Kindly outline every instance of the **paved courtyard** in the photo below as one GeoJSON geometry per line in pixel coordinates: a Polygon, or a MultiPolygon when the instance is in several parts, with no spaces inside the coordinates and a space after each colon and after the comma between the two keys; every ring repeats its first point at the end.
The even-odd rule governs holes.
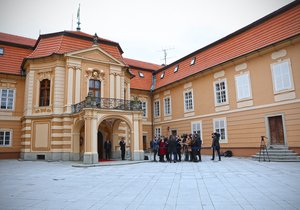
{"type": "Polygon", "coordinates": [[[211,161],[208,156],[204,156],[203,162],[197,163],[184,162],[178,163],[159,163],[149,162],[125,165],[89,167],[71,167],[75,162],[56,162],[4,160],[0,160],[0,209],[6,210],[11,209],[28,209],[32,210],[51,209],[102,209],[109,210],[136,209],[140,210],[145,209],[153,210],[168,209],[172,210],[179,209],[185,210],[192,209],[294,209],[300,209],[300,163],[257,162],[243,158],[225,158],[221,161],[211,161]]]}

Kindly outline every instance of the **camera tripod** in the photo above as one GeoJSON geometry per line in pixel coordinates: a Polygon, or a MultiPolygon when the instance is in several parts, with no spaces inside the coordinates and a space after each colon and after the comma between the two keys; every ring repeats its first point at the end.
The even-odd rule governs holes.
{"type": "Polygon", "coordinates": [[[270,163],[270,160],[266,144],[264,140],[266,138],[267,140],[267,137],[263,136],[261,136],[260,152],[259,155],[259,163],[262,155],[263,155],[263,160],[266,161],[266,156],[267,158],[270,163]]]}

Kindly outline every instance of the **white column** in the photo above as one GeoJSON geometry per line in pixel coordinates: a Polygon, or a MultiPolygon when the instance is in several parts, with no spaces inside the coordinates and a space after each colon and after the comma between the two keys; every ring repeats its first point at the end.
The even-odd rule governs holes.
{"type": "MultiPolygon", "coordinates": [[[[31,115],[32,113],[33,96],[34,75],[34,72],[30,71],[27,75],[26,80],[25,97],[25,103],[26,107],[25,114],[27,115],[31,115]]],[[[35,91],[39,92],[39,90],[37,90],[35,91]]]]}
{"type": "Polygon", "coordinates": [[[71,112],[71,108],[73,95],[72,96],[73,90],[73,69],[71,66],[68,70],[68,85],[67,89],[68,87],[67,92],[67,112],[71,112]]]}
{"type": "Polygon", "coordinates": [[[98,154],[97,147],[97,133],[98,129],[97,128],[97,121],[96,117],[93,117],[91,120],[91,133],[92,131],[91,136],[91,150],[92,154],[98,154]]]}
{"type": "Polygon", "coordinates": [[[50,84],[54,83],[54,92],[53,111],[55,114],[59,114],[63,112],[64,96],[64,92],[65,88],[64,84],[65,74],[65,68],[61,67],[55,67],[55,76],[54,81],[56,82],[53,82],[50,84]]]}
{"type": "Polygon", "coordinates": [[[121,83],[120,76],[118,73],[116,76],[116,98],[119,99],[121,98],[121,83]]]}
{"type": "Polygon", "coordinates": [[[115,97],[114,93],[115,89],[114,90],[115,84],[115,78],[114,74],[110,74],[110,82],[109,80],[110,84],[110,98],[114,98],[115,97]]]}
{"type": "Polygon", "coordinates": [[[80,88],[81,90],[80,86],[81,76],[81,72],[80,68],[76,68],[76,77],[75,92],[75,103],[79,103],[80,101],[80,88]]]}

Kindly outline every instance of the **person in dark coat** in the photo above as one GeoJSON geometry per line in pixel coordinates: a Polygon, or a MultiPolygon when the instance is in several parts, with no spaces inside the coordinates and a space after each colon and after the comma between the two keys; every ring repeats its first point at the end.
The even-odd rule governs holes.
{"type": "Polygon", "coordinates": [[[126,144],[125,139],[126,138],[122,137],[120,142],[119,143],[121,152],[121,156],[122,160],[125,160],[125,154],[126,144]]]}
{"type": "Polygon", "coordinates": [[[199,146],[197,140],[197,136],[195,133],[192,137],[192,142],[191,146],[192,148],[192,152],[191,161],[196,162],[198,161],[196,155],[197,157],[197,153],[199,149],[199,146]]]}
{"type": "Polygon", "coordinates": [[[110,140],[108,139],[107,139],[104,144],[104,147],[106,160],[110,160],[111,156],[111,152],[112,144],[110,140]]]}
{"type": "Polygon", "coordinates": [[[165,156],[167,152],[166,149],[166,144],[163,138],[162,138],[159,143],[159,152],[160,160],[158,161],[162,162],[166,162],[164,160],[164,156],[165,156]]]}
{"type": "Polygon", "coordinates": [[[182,148],[181,144],[181,140],[179,136],[177,136],[176,140],[177,144],[176,148],[177,146],[177,159],[180,163],[181,161],[181,148],[182,148]]]}
{"type": "Polygon", "coordinates": [[[150,146],[152,151],[154,155],[154,162],[157,162],[156,157],[156,156],[158,152],[159,144],[156,137],[150,142],[150,146]]]}
{"type": "Polygon", "coordinates": [[[216,132],[212,134],[212,146],[213,152],[211,161],[212,160],[214,160],[215,156],[215,151],[217,151],[219,157],[219,161],[221,161],[220,150],[220,146],[219,142],[220,138],[220,134],[216,132]]]}
{"type": "Polygon", "coordinates": [[[176,163],[177,159],[177,145],[176,136],[174,135],[170,135],[169,139],[168,144],[169,160],[171,164],[172,160],[172,156],[173,158],[174,163],[176,163]]]}
{"type": "Polygon", "coordinates": [[[196,143],[197,147],[196,156],[198,156],[198,161],[202,162],[200,161],[202,161],[201,154],[202,141],[200,135],[196,134],[195,133],[196,143]]]}

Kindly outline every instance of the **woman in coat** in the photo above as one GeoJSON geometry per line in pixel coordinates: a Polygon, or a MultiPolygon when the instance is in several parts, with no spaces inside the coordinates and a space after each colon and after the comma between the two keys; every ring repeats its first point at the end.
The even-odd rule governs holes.
{"type": "Polygon", "coordinates": [[[160,142],[159,143],[159,152],[160,160],[158,161],[163,162],[164,162],[164,156],[165,156],[167,152],[166,148],[166,144],[163,138],[162,138],[160,142]]]}

